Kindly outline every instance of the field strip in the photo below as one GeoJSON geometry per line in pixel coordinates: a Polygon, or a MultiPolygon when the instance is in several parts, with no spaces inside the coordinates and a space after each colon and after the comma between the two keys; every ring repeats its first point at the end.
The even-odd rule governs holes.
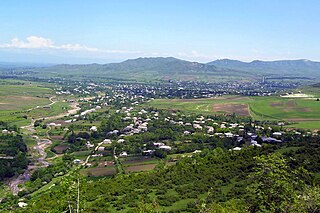
{"type": "Polygon", "coordinates": [[[284,120],[295,122],[296,120],[296,122],[311,121],[320,121],[320,118],[288,118],[290,119],[286,119],[284,120]]]}
{"type": "Polygon", "coordinates": [[[250,112],[251,117],[254,117],[253,114],[257,117],[258,117],[260,118],[256,120],[258,120],[268,118],[266,119],[278,120],[282,120],[284,119],[279,119],[279,118],[264,114],[257,112],[254,110],[253,110],[251,106],[249,106],[250,112]]]}

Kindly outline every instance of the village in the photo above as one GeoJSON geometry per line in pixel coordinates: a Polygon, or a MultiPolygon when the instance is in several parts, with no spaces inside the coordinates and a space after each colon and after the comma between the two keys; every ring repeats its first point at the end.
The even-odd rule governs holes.
{"type": "Polygon", "coordinates": [[[268,80],[264,78],[261,80],[246,81],[224,82],[216,82],[178,81],[164,81],[157,83],[147,82],[149,83],[129,82],[118,80],[119,81],[114,80],[109,82],[95,82],[83,80],[79,81],[64,79],[50,79],[49,83],[55,83],[59,85],[55,90],[57,95],[69,94],[86,96],[94,95],[98,91],[103,93],[107,90],[112,90],[113,93],[120,92],[118,93],[127,94],[133,96],[143,96],[147,98],[206,98],[224,95],[234,95],[257,96],[270,96],[284,93],[294,88],[304,85],[304,82],[296,81],[292,80],[290,81],[274,79],[268,80]]]}
{"type": "Polygon", "coordinates": [[[250,147],[258,148],[267,144],[280,144],[303,137],[317,137],[319,133],[289,128],[284,128],[285,122],[266,121],[261,123],[250,118],[233,115],[212,115],[190,114],[179,111],[171,111],[152,108],[145,104],[153,100],[157,93],[155,91],[163,92],[155,87],[149,87],[122,85],[107,88],[104,97],[102,93],[103,86],[91,84],[82,89],[79,85],[73,90],[60,91],[57,95],[62,95],[72,91],[78,93],[82,91],[83,94],[100,94],[86,98],[79,98],[77,101],[81,110],[76,114],[46,124],[53,129],[49,132],[52,138],[58,138],[51,149],[55,154],[67,153],[74,157],[74,164],[83,166],[84,174],[96,176],[112,175],[121,172],[143,171],[153,169],[156,165],[158,160],[164,159],[169,163],[173,163],[179,158],[196,154],[205,149],[220,147],[235,151],[250,147]]]}

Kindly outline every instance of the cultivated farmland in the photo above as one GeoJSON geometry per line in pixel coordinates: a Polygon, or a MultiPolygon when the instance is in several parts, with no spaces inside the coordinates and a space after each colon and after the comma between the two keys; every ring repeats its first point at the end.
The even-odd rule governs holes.
{"type": "Polygon", "coordinates": [[[320,128],[319,124],[320,120],[320,102],[313,98],[286,98],[277,96],[265,97],[253,97],[231,96],[223,96],[218,98],[198,99],[159,99],[149,102],[148,105],[156,108],[163,109],[179,110],[191,113],[214,114],[230,114],[234,113],[243,116],[250,116],[256,120],[281,120],[293,122],[293,127],[316,129],[320,128]]]}

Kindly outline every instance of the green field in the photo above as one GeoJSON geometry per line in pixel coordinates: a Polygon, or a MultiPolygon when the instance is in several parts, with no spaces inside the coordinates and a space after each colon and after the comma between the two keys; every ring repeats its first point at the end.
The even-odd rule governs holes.
{"type": "Polygon", "coordinates": [[[48,105],[52,102],[48,99],[54,95],[53,89],[46,87],[49,85],[44,85],[32,82],[20,81],[22,82],[7,80],[9,81],[0,81],[0,120],[7,122],[13,125],[21,126],[30,124],[31,118],[35,118],[35,119],[47,116],[51,116],[59,114],[64,112],[68,110],[69,104],[65,102],[56,102],[49,107],[48,105]]]}
{"type": "Polygon", "coordinates": [[[49,98],[53,93],[52,89],[41,87],[40,85],[33,83],[27,83],[23,82],[23,85],[0,84],[0,120],[8,122],[12,124],[15,124],[19,126],[28,124],[29,120],[25,118],[27,110],[37,106],[45,105],[50,103],[49,98]]]}
{"type": "Polygon", "coordinates": [[[202,113],[206,114],[219,113],[225,113],[226,111],[222,109],[220,110],[216,110],[215,111],[214,106],[218,104],[221,105],[225,104],[233,107],[238,105],[250,103],[254,100],[248,97],[232,96],[226,96],[224,97],[215,98],[201,99],[157,99],[152,101],[147,104],[151,106],[161,109],[167,109],[180,110],[193,113],[202,113]]]}
{"type": "Polygon", "coordinates": [[[257,120],[276,120],[283,121],[283,120],[295,123],[289,126],[294,127],[312,129],[320,129],[320,101],[316,101],[315,98],[286,98],[273,96],[271,97],[252,97],[230,96],[225,96],[223,97],[204,99],[159,99],[151,101],[146,105],[161,109],[166,109],[179,110],[191,113],[214,114],[230,114],[235,113],[244,116],[250,116],[257,120]]]}

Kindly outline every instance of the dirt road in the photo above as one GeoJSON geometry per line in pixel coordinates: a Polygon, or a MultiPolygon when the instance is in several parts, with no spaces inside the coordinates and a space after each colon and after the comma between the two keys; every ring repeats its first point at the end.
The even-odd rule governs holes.
{"type": "MultiPolygon", "coordinates": [[[[53,142],[49,139],[49,135],[47,135],[47,138],[41,138],[36,135],[33,135],[37,132],[34,128],[34,124],[35,120],[33,119],[32,118],[31,124],[26,126],[21,127],[21,129],[25,130],[25,132],[30,132],[26,134],[30,134],[36,141],[36,145],[31,149],[37,150],[38,154],[39,152],[40,157],[34,158],[34,163],[28,166],[24,173],[15,178],[10,179],[7,183],[13,194],[13,195],[17,195],[20,190],[19,185],[23,184],[30,179],[32,172],[37,169],[40,168],[46,167],[50,165],[50,163],[46,160],[47,154],[45,151],[52,143],[53,142]]],[[[71,104],[71,109],[66,112],[59,114],[59,115],[42,118],[45,120],[52,120],[57,119],[77,113],[81,108],[78,107],[76,102],[71,104]]],[[[53,96],[49,99],[52,103],[48,105],[51,105],[55,103],[57,103],[51,99],[55,98],[53,96]]],[[[38,106],[33,108],[29,109],[30,111],[41,107],[42,106],[38,106]]]]}

